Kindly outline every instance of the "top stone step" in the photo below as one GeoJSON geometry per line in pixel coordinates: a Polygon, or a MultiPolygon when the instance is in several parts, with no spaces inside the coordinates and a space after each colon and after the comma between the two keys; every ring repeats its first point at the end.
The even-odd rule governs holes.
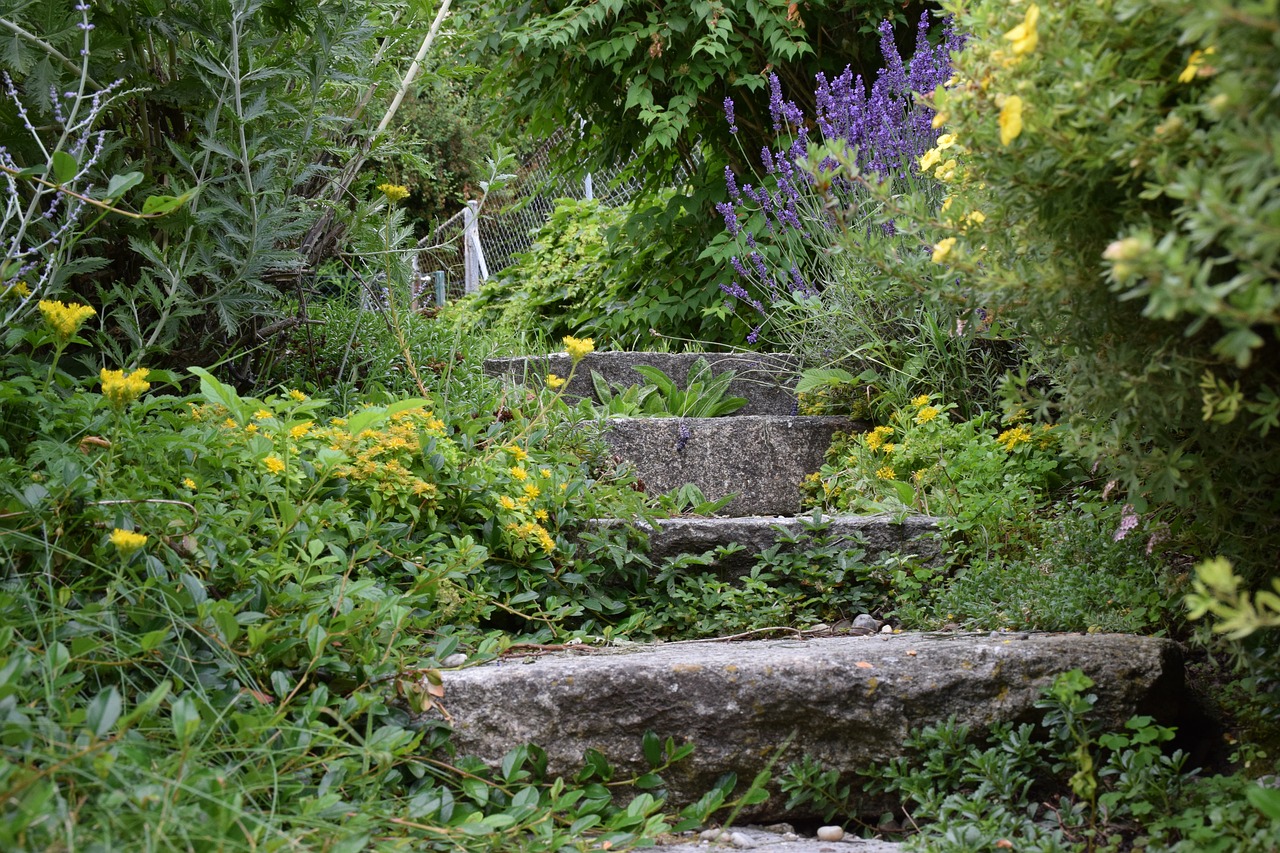
{"type": "MultiPolygon", "coordinates": [[[[679,387],[684,389],[690,368],[698,358],[706,358],[714,375],[732,369],[736,375],[728,388],[728,395],[746,398],[749,402],[735,414],[748,415],[795,415],[796,398],[794,388],[800,362],[791,356],[768,354],[724,352],[690,353],[594,352],[587,355],[579,365],[565,392],[566,398],[588,398],[596,401],[591,374],[597,372],[612,385],[623,386],[651,384],[633,367],[651,366],[661,370],[679,387]]],[[[547,355],[488,359],[484,363],[485,373],[498,378],[508,377],[523,383],[529,377],[544,377],[548,374],[568,377],[572,363],[567,353],[547,355]]]]}

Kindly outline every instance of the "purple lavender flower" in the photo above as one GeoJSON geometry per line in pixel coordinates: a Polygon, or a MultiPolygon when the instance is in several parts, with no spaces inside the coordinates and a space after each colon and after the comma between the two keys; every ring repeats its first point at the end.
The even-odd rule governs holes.
{"type": "Polygon", "coordinates": [[[735,106],[731,97],[725,97],[723,104],[724,110],[730,129],[730,134],[738,134],[738,129],[735,119],[735,106]]]}

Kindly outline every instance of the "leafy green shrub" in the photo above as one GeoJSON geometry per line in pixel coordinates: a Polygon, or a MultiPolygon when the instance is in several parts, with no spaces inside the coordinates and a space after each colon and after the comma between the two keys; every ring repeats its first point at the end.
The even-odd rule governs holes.
{"type": "Polygon", "coordinates": [[[593,410],[606,414],[664,416],[699,418],[726,416],[748,404],[746,398],[725,395],[736,373],[730,369],[713,375],[706,358],[697,358],[690,367],[683,386],[678,385],[660,369],[645,365],[637,366],[633,369],[651,382],[646,387],[630,386],[624,389],[612,390],[598,372],[592,371],[592,379],[598,404],[589,404],[593,410]]]}
{"type": "MultiPolygon", "coordinates": [[[[1040,725],[1000,723],[978,737],[953,719],[912,733],[907,742],[911,755],[866,771],[866,790],[899,795],[903,810],[919,833],[909,840],[909,848],[964,853],[1004,848],[1049,851],[1106,851],[1142,848],[1182,851],[1265,851],[1273,848],[1280,834],[1280,799],[1275,792],[1238,776],[1203,779],[1186,766],[1187,755],[1166,745],[1177,733],[1146,716],[1131,717],[1120,732],[1103,732],[1089,716],[1097,697],[1087,692],[1094,682],[1077,669],[1058,676],[1035,705],[1045,711],[1040,725]]],[[[814,804],[829,816],[857,817],[852,785],[808,757],[789,766],[779,782],[791,805],[814,804]]]]}
{"type": "Polygon", "coordinates": [[[1092,507],[1082,500],[1044,511],[1043,516],[1025,525],[1015,546],[991,553],[981,540],[974,541],[950,570],[913,597],[899,597],[893,616],[906,628],[918,629],[954,625],[971,630],[1019,629],[1024,630],[1136,633],[1141,634],[1184,633],[1176,608],[1178,586],[1161,556],[1149,553],[1144,537],[1135,535],[1116,540],[1122,506],[1092,507]]]}
{"type": "Polygon", "coordinates": [[[809,503],[852,512],[913,511],[944,517],[951,531],[976,533],[1000,541],[1014,531],[1018,523],[1026,521],[1062,479],[1065,461],[1058,455],[1056,429],[1046,424],[1038,427],[1019,420],[997,435],[985,416],[963,421],[952,420],[953,404],[932,405],[929,395],[920,395],[892,415],[890,423],[876,427],[870,433],[839,437],[833,442],[822,468],[801,484],[809,503]]]}
{"type": "Polygon", "coordinates": [[[830,624],[868,612],[884,610],[889,588],[888,576],[876,565],[867,561],[863,545],[827,534],[826,524],[817,519],[806,521],[799,534],[781,534],[772,546],[758,555],[751,569],[743,577],[723,578],[712,572],[695,572],[697,565],[708,565],[716,555],[685,555],[659,567],[641,600],[641,615],[631,626],[634,631],[657,637],[681,636],[710,637],[775,627],[805,627],[822,622],[830,624]]]}
{"type": "Polygon", "coordinates": [[[602,308],[601,296],[607,287],[605,276],[609,255],[606,230],[622,221],[623,210],[607,207],[594,200],[559,199],[550,217],[535,233],[533,246],[499,277],[486,283],[478,294],[450,309],[447,316],[455,317],[466,325],[481,322],[494,331],[523,337],[535,331],[552,339],[576,333],[602,308]]]}
{"type": "Polygon", "coordinates": [[[946,175],[951,197],[942,208],[901,198],[885,201],[899,231],[934,247],[903,259],[893,270],[909,285],[968,305],[1017,330],[1047,383],[1018,389],[1033,405],[1062,412],[1063,433],[1123,486],[1140,515],[1158,506],[1195,551],[1234,556],[1252,577],[1274,560],[1280,457],[1275,448],[1280,370],[1274,240],[1264,237],[1280,202],[1269,192],[1279,168],[1267,144],[1280,123],[1272,74],[1276,56],[1267,4],[1128,2],[1112,0],[1020,7],[998,2],[947,4],[970,39],[954,59],[959,75],[932,96],[955,167],[946,175]]]}

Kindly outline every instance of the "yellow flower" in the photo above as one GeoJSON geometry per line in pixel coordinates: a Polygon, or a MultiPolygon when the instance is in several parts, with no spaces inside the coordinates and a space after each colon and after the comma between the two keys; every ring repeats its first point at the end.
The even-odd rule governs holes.
{"type": "Polygon", "coordinates": [[[893,428],[886,426],[879,426],[866,435],[866,444],[870,450],[874,450],[879,449],[884,443],[887,438],[893,434],[893,428]]]}
{"type": "Polygon", "coordinates": [[[296,389],[292,389],[288,391],[288,396],[293,400],[299,402],[303,402],[308,399],[307,395],[296,389]]]}
{"type": "Polygon", "coordinates": [[[925,406],[918,411],[914,419],[917,424],[923,424],[936,418],[940,411],[937,407],[925,406]]]}
{"type": "Polygon", "coordinates": [[[256,433],[260,430],[258,424],[254,423],[250,423],[245,426],[244,430],[246,434],[251,435],[256,433]]]}
{"type": "Polygon", "coordinates": [[[409,194],[408,188],[404,186],[388,183],[379,184],[377,188],[383,194],[391,204],[395,204],[407,198],[409,194]]]}
{"type": "Polygon", "coordinates": [[[1205,57],[1212,55],[1217,51],[1212,46],[1201,50],[1194,50],[1185,69],[1180,74],[1177,79],[1179,83],[1189,83],[1202,73],[1206,76],[1212,73],[1212,68],[1202,72],[1205,57]]]}
{"type": "Polygon", "coordinates": [[[114,409],[121,410],[134,401],[151,386],[146,380],[149,370],[142,367],[126,375],[123,370],[110,370],[103,368],[100,373],[103,395],[114,409]]]}
{"type": "Polygon", "coordinates": [[[337,427],[343,427],[347,425],[347,419],[336,417],[330,419],[330,425],[337,427]]]}
{"type": "Polygon", "coordinates": [[[1023,22],[1004,34],[1003,38],[1012,42],[1012,50],[1017,57],[1034,51],[1038,43],[1037,23],[1040,11],[1038,5],[1032,4],[1026,11],[1023,22]]]}
{"type": "Polygon", "coordinates": [[[274,418],[274,413],[264,409],[259,409],[254,414],[254,418],[258,420],[264,420],[274,418]]]}
{"type": "Polygon", "coordinates": [[[526,470],[522,467],[517,466],[509,469],[511,476],[518,481],[522,481],[526,479],[528,475],[526,470]]]}
{"type": "Polygon", "coordinates": [[[505,448],[515,459],[518,462],[522,462],[528,458],[527,452],[518,446],[512,445],[505,448]]]}
{"type": "Polygon", "coordinates": [[[548,521],[549,517],[547,510],[543,509],[538,509],[534,511],[534,515],[539,521],[546,522],[548,521]]]}
{"type": "Polygon", "coordinates": [[[948,257],[958,239],[954,237],[949,237],[939,241],[935,246],[931,258],[934,263],[941,263],[948,257]]]}
{"type": "Polygon", "coordinates": [[[285,468],[285,464],[281,459],[274,455],[269,455],[263,460],[266,467],[271,473],[276,474],[283,472],[285,468]]]}
{"type": "Polygon", "coordinates": [[[96,310],[92,307],[76,303],[66,304],[60,301],[42,301],[38,302],[38,307],[46,323],[54,332],[60,343],[65,344],[79,329],[86,320],[96,314],[96,310]]]}
{"type": "Polygon", "coordinates": [[[939,128],[948,121],[950,117],[948,113],[943,112],[936,113],[931,122],[931,126],[934,130],[939,128]]]}
{"type": "Polygon", "coordinates": [[[294,426],[289,430],[289,434],[292,439],[297,440],[302,438],[307,435],[313,425],[313,422],[309,421],[294,426]]]}
{"type": "Polygon", "coordinates": [[[951,206],[954,200],[953,196],[948,195],[944,200],[941,206],[941,212],[946,213],[951,206]]]}
{"type": "Polygon", "coordinates": [[[5,299],[12,298],[24,299],[28,297],[31,292],[29,287],[26,282],[21,281],[7,287],[0,293],[0,297],[5,299]]]}
{"type": "Polygon", "coordinates": [[[228,417],[223,423],[224,428],[233,429],[238,428],[239,424],[234,418],[228,417]]]}
{"type": "Polygon", "coordinates": [[[1017,94],[1006,98],[1000,112],[998,119],[1000,131],[1000,138],[1002,145],[1007,146],[1020,135],[1023,125],[1022,117],[1023,107],[1022,99],[1017,94]]]}
{"type": "Polygon", "coordinates": [[[895,479],[895,470],[890,466],[886,465],[881,467],[875,471],[875,476],[880,479],[885,480],[891,480],[895,479]]]}
{"type": "Polygon", "coordinates": [[[974,224],[979,225],[985,222],[986,216],[980,211],[974,210],[967,215],[966,220],[974,224]]]}
{"type": "Polygon", "coordinates": [[[527,483],[523,489],[525,496],[532,500],[540,496],[541,492],[540,488],[536,485],[532,483],[527,483]]]}
{"type": "Polygon", "coordinates": [[[501,507],[508,510],[512,510],[516,508],[516,504],[513,498],[506,495],[499,496],[499,503],[501,507]]]}
{"type": "Polygon", "coordinates": [[[594,351],[594,343],[592,338],[581,339],[570,336],[564,336],[563,343],[575,366],[588,354],[594,351]]]}
{"type": "Polygon", "coordinates": [[[148,536],[134,532],[116,528],[110,536],[110,541],[122,556],[128,557],[141,548],[148,542],[148,536]]]}
{"type": "Polygon", "coordinates": [[[937,138],[937,150],[945,150],[954,146],[957,141],[957,135],[953,133],[948,133],[937,138]]]}
{"type": "Polygon", "coordinates": [[[551,469],[543,467],[539,469],[539,473],[542,478],[546,479],[551,477],[552,473],[551,469]]]}
{"type": "Polygon", "coordinates": [[[946,182],[952,180],[958,167],[957,159],[951,158],[941,165],[935,172],[935,177],[939,180],[946,182]]]}
{"type": "Polygon", "coordinates": [[[911,406],[918,408],[928,405],[930,399],[928,395],[924,395],[923,394],[911,399],[911,406]]]}
{"type": "Polygon", "coordinates": [[[1008,452],[1012,452],[1020,443],[1029,443],[1032,439],[1032,432],[1024,425],[1019,425],[1000,434],[997,438],[997,442],[1003,446],[1008,452]]]}
{"type": "Polygon", "coordinates": [[[194,491],[197,487],[196,482],[192,479],[188,477],[182,481],[182,485],[188,489],[194,491]]]}
{"type": "Polygon", "coordinates": [[[547,375],[546,382],[546,386],[552,390],[556,390],[560,388],[565,384],[565,380],[557,375],[553,373],[547,375]]]}
{"type": "Polygon", "coordinates": [[[890,442],[882,445],[880,449],[886,454],[890,454],[896,450],[898,445],[890,442]]]}
{"type": "Polygon", "coordinates": [[[935,165],[940,162],[940,150],[937,148],[932,148],[919,158],[918,167],[921,172],[927,172],[935,165]]]}

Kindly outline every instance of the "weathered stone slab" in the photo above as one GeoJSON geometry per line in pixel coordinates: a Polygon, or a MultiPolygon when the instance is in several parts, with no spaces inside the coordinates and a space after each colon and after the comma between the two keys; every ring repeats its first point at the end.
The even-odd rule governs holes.
{"type": "Polygon", "coordinates": [[[769,515],[786,516],[800,513],[799,484],[805,476],[820,469],[834,432],[869,428],[866,424],[842,417],[795,416],[791,417],[759,415],[724,418],[610,418],[603,437],[615,454],[634,463],[649,492],[659,494],[692,482],[711,500],[735,493],[739,496],[721,511],[731,516],[769,515]]]}
{"type": "Polygon", "coordinates": [[[739,849],[757,849],[772,853],[898,853],[904,849],[904,844],[876,839],[863,839],[847,834],[838,841],[821,841],[812,835],[804,835],[793,832],[780,832],[773,829],[754,826],[734,827],[722,831],[697,833],[694,838],[658,838],[657,847],[664,853],[714,853],[739,849]],[[713,835],[713,838],[701,838],[705,834],[713,835]]]}
{"type": "MultiPolygon", "coordinates": [[[[728,395],[746,398],[749,402],[735,414],[745,415],[768,414],[790,415],[794,413],[796,399],[793,389],[798,371],[798,360],[789,356],[767,354],[714,352],[708,353],[594,352],[586,356],[565,389],[566,397],[596,399],[591,374],[594,370],[610,383],[624,387],[651,384],[634,367],[639,365],[652,366],[661,370],[683,390],[691,366],[699,358],[706,358],[713,373],[734,369],[736,376],[729,386],[728,395]]],[[[540,382],[549,372],[562,377],[568,376],[572,364],[569,355],[562,353],[553,355],[489,359],[484,362],[485,373],[499,378],[506,377],[522,383],[533,376],[540,382]]]]}
{"type": "MultiPolygon", "coordinates": [[[[744,545],[743,551],[719,559],[712,567],[727,575],[739,574],[750,569],[757,555],[773,546],[783,533],[796,537],[813,517],[746,516],[727,518],[681,517],[661,520],[650,533],[650,555],[655,562],[686,553],[701,553],[729,543],[744,545]]],[[[924,561],[930,561],[938,557],[937,520],[926,516],[909,516],[899,521],[889,514],[819,516],[827,525],[825,535],[851,543],[860,538],[870,560],[883,553],[913,553],[924,561]]]]}
{"type": "MultiPolygon", "coordinates": [[[[600,750],[618,769],[618,775],[646,772],[641,746],[645,731],[697,745],[692,757],[663,773],[673,805],[691,802],[710,789],[721,774],[731,771],[748,781],[776,757],[778,768],[806,753],[825,765],[848,772],[901,755],[908,730],[956,716],[963,723],[982,728],[998,721],[1039,720],[1042,714],[1032,703],[1057,674],[1078,667],[1096,681],[1095,719],[1116,727],[1134,713],[1149,713],[1164,724],[1178,725],[1184,710],[1181,660],[1177,646],[1169,640],[1122,635],[1001,634],[901,634],[858,637],[665,644],[620,654],[608,649],[504,661],[444,673],[444,706],[452,717],[456,749],[494,764],[518,744],[535,743],[547,750],[549,773],[570,775],[580,769],[586,749],[600,750]],[[790,745],[781,757],[777,750],[791,738],[790,745]]],[[[776,792],[770,800],[742,816],[744,820],[782,816],[785,797],[776,792]]]]}

